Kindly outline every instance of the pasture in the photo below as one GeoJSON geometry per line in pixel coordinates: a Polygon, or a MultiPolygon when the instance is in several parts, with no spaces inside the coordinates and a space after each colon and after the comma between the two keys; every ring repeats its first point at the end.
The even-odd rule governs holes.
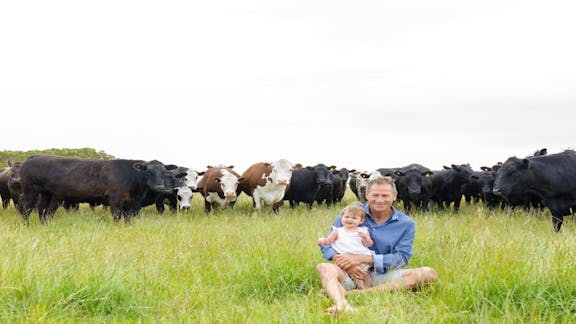
{"type": "Polygon", "coordinates": [[[325,311],[332,303],[319,292],[320,286],[314,266],[322,260],[315,240],[325,234],[339,209],[355,199],[348,190],[344,202],[334,207],[316,206],[310,212],[302,205],[292,210],[284,203],[278,217],[267,211],[253,213],[250,198],[242,194],[234,209],[204,215],[201,196],[194,196],[192,209],[187,212],[157,214],[153,207],[148,207],[129,224],[115,224],[108,210],[81,208],[79,212],[68,213],[60,209],[48,225],[40,225],[36,212],[31,215],[31,225],[27,228],[13,207],[0,211],[0,322],[94,322],[109,323],[142,322],[227,323],[318,323],[341,322],[439,323],[544,322],[567,323],[576,321],[576,222],[568,216],[561,233],[553,233],[549,213],[491,212],[479,205],[462,205],[460,213],[434,211],[412,215],[417,225],[415,253],[408,266],[431,266],[439,270],[439,283],[418,292],[380,293],[350,297],[350,302],[359,309],[358,313],[331,319],[325,311]]]}

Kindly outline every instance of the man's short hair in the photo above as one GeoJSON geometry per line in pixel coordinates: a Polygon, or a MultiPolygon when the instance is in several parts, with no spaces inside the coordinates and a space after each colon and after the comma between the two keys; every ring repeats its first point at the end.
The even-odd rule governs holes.
{"type": "Polygon", "coordinates": [[[376,184],[380,185],[385,184],[390,184],[395,195],[396,193],[397,195],[397,189],[396,187],[394,178],[393,178],[389,176],[381,176],[373,179],[368,182],[367,188],[367,192],[369,192],[372,186],[376,184]]]}

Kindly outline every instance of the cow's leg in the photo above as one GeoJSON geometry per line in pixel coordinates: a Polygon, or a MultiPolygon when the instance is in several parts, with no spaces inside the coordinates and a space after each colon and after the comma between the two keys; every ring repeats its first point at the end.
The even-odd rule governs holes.
{"type": "Polygon", "coordinates": [[[253,195],[253,208],[257,210],[260,210],[261,208],[261,198],[259,192],[258,194],[258,190],[254,190],[253,195]]]}
{"type": "Polygon", "coordinates": [[[559,232],[563,223],[563,216],[561,215],[558,216],[553,214],[552,216],[552,220],[553,226],[555,232],[559,232]]]}
{"type": "Polygon", "coordinates": [[[159,198],[155,203],[156,208],[158,213],[163,214],[163,213],[165,209],[163,198],[159,198]]]}
{"type": "Polygon", "coordinates": [[[46,193],[42,193],[39,197],[37,206],[40,220],[43,224],[46,223],[47,217],[49,217],[49,214],[50,210],[56,210],[57,207],[51,206],[51,204],[53,204],[58,205],[58,201],[53,201],[52,197],[51,195],[46,193]]]}
{"type": "Polygon", "coordinates": [[[26,190],[23,190],[21,196],[21,201],[22,207],[21,212],[23,216],[25,224],[29,226],[29,216],[33,209],[35,205],[37,197],[38,197],[39,193],[35,188],[26,188],[26,190]]]}
{"type": "Polygon", "coordinates": [[[276,202],[272,205],[272,209],[274,213],[274,214],[278,215],[279,213],[279,207],[282,206],[283,202],[282,200],[278,202],[276,202]]]}
{"type": "Polygon", "coordinates": [[[109,207],[115,223],[118,223],[121,218],[122,218],[123,215],[122,202],[115,199],[110,198],[109,201],[109,207]]]}
{"type": "Polygon", "coordinates": [[[177,209],[177,201],[176,194],[174,193],[167,196],[167,197],[169,204],[169,208],[172,213],[176,213],[177,209]]]}
{"type": "Polygon", "coordinates": [[[206,214],[210,213],[210,212],[212,208],[211,202],[210,202],[206,200],[205,201],[205,212],[206,214]]]}

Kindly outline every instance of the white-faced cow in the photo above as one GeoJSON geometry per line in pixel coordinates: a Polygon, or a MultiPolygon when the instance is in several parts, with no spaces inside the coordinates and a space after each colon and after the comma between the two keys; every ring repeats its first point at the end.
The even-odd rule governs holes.
{"type": "Polygon", "coordinates": [[[576,153],[572,149],[560,153],[530,157],[522,159],[515,157],[509,157],[496,173],[493,192],[507,200],[513,200],[518,196],[522,196],[526,194],[532,194],[540,198],[545,206],[551,211],[553,227],[556,232],[560,231],[563,221],[563,216],[571,215],[576,208],[576,153]]]}
{"type": "Polygon", "coordinates": [[[185,185],[180,187],[176,188],[175,192],[175,196],[177,205],[177,209],[183,209],[188,210],[191,206],[191,200],[193,196],[193,192],[197,191],[197,186],[199,179],[204,173],[186,167],[186,175],[184,179],[185,185]]]}
{"type": "Polygon", "coordinates": [[[272,206],[273,213],[278,214],[279,208],[282,204],[285,193],[290,184],[293,168],[293,164],[289,161],[285,159],[281,159],[272,163],[262,162],[256,163],[250,166],[242,175],[240,185],[241,190],[246,194],[252,197],[254,209],[259,210],[263,205],[272,206]]]}
{"type": "Polygon", "coordinates": [[[198,191],[203,195],[205,202],[205,212],[209,213],[212,209],[221,207],[222,208],[233,207],[240,192],[238,186],[241,177],[233,170],[227,167],[210,167],[204,174],[202,178],[198,183],[198,191]]]}

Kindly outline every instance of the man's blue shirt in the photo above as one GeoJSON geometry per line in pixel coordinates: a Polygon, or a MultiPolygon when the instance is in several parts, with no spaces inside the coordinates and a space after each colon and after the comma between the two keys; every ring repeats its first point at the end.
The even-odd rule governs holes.
{"type": "MultiPolygon", "coordinates": [[[[394,213],[384,224],[377,224],[370,213],[368,202],[361,205],[366,213],[366,221],[359,225],[368,227],[372,239],[375,243],[369,249],[373,251],[374,263],[374,268],[379,274],[383,274],[390,270],[404,267],[408,262],[413,253],[413,244],[415,236],[415,224],[413,220],[404,213],[393,208],[394,213]]],[[[320,247],[324,258],[329,261],[337,252],[329,245],[320,247]]],[[[333,224],[334,227],[342,227],[340,214],[339,213],[333,224]]]]}

